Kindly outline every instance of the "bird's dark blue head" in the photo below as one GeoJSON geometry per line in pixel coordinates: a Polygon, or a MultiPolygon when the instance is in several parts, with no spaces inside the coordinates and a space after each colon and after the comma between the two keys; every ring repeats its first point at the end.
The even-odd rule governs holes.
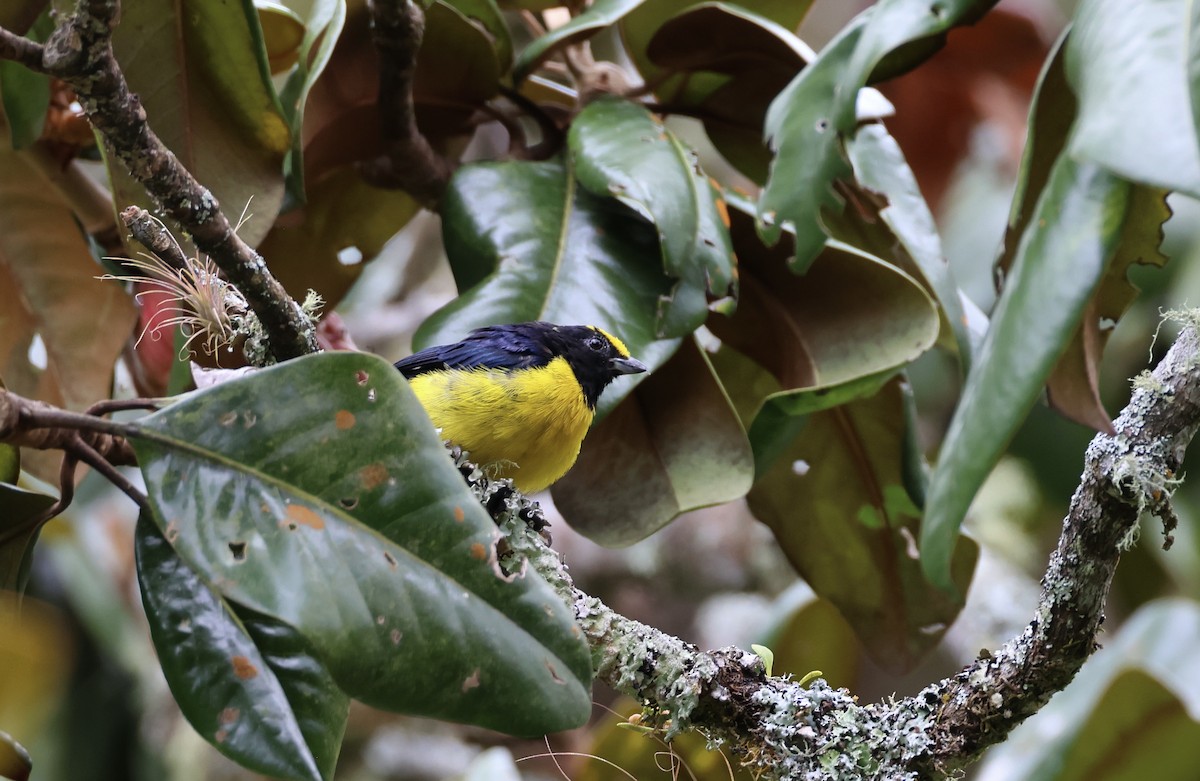
{"type": "Polygon", "coordinates": [[[520,369],[544,366],[560,356],[568,363],[581,387],[588,406],[594,408],[600,394],[609,383],[618,376],[646,371],[648,367],[632,357],[622,341],[607,331],[594,326],[563,326],[541,321],[491,326],[474,330],[461,342],[429,348],[396,363],[396,367],[409,378],[430,371],[439,371],[454,368],[476,368],[480,367],[520,369]]]}

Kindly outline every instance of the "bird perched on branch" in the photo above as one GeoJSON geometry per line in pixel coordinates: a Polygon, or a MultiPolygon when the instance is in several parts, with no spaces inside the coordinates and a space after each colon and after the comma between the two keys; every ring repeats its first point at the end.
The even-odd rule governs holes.
{"type": "Polygon", "coordinates": [[[596,402],[607,385],[618,376],[643,372],[648,368],[632,356],[619,338],[595,326],[560,326],[545,321],[481,327],[458,343],[431,347],[394,364],[402,372],[443,437],[464,449],[492,477],[511,477],[516,487],[526,494],[542,490],[563,476],[576,461],[582,442],[594,418],[596,402]]]}

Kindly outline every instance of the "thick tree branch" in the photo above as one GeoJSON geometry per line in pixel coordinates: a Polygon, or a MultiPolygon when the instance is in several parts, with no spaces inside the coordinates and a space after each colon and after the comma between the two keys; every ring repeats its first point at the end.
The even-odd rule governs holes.
{"type": "Polygon", "coordinates": [[[189,233],[200,250],[210,256],[227,279],[241,291],[266,330],[272,355],[279,361],[317,351],[314,326],[269,271],[261,257],[238,237],[213,195],[194,178],[151,129],[138,96],[130,91],[111,49],[111,32],[120,13],[118,0],[79,0],[73,13],[62,20],[43,47],[0,28],[0,57],[19,61],[34,70],[59,77],[71,85],[93,126],[103,135],[111,154],[119,158],[171,218],[179,222],[189,233]]]}
{"type": "Polygon", "coordinates": [[[428,208],[435,208],[445,190],[453,169],[451,163],[434,149],[417,126],[413,87],[418,55],[424,32],[424,15],[417,4],[408,0],[371,0],[372,39],[380,54],[379,108],[382,134],[387,146],[386,154],[362,166],[362,174],[375,185],[404,190],[428,208]]]}
{"type": "Polygon", "coordinates": [[[652,713],[669,712],[671,733],[690,725],[723,742],[748,763],[774,778],[854,778],[924,779],[952,772],[976,760],[987,747],[1003,741],[1014,727],[1039,710],[1053,694],[1064,689],[1096,647],[1095,638],[1104,618],[1103,606],[1120,554],[1132,544],[1140,521],[1156,515],[1169,533],[1174,517],[1168,503],[1184,453],[1200,425],[1200,337],[1194,312],[1190,323],[1155,371],[1137,378],[1132,399],[1115,423],[1116,436],[1098,435],[1087,450],[1085,470],[1044,577],[1038,612],[1023,633],[992,654],[985,654],[956,675],[926,687],[918,696],[861,707],[846,690],[832,690],[820,680],[805,689],[786,679],[765,677],[756,657],[733,648],[704,653],[654,629],[626,619],[574,587],[564,564],[517,520],[535,513],[526,499],[505,488],[499,489],[475,473],[469,479],[483,503],[509,532],[510,547],[523,554],[572,607],[591,644],[597,677],[617,690],[639,698],[652,713]]]}

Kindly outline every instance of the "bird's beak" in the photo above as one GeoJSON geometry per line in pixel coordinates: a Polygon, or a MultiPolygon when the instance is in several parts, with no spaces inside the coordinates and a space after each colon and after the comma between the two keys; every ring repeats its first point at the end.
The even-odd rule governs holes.
{"type": "Polygon", "coordinates": [[[609,361],[609,369],[616,374],[635,374],[647,371],[647,366],[641,362],[633,358],[614,358],[609,361]]]}

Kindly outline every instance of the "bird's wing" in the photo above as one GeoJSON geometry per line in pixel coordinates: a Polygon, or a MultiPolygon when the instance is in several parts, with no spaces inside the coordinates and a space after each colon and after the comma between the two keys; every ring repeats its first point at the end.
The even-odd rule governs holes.
{"type": "Polygon", "coordinates": [[[542,365],[548,362],[551,356],[545,345],[517,326],[495,326],[476,330],[461,342],[432,347],[396,362],[395,367],[408,379],[424,373],[454,368],[501,368],[516,369],[542,365]]]}

